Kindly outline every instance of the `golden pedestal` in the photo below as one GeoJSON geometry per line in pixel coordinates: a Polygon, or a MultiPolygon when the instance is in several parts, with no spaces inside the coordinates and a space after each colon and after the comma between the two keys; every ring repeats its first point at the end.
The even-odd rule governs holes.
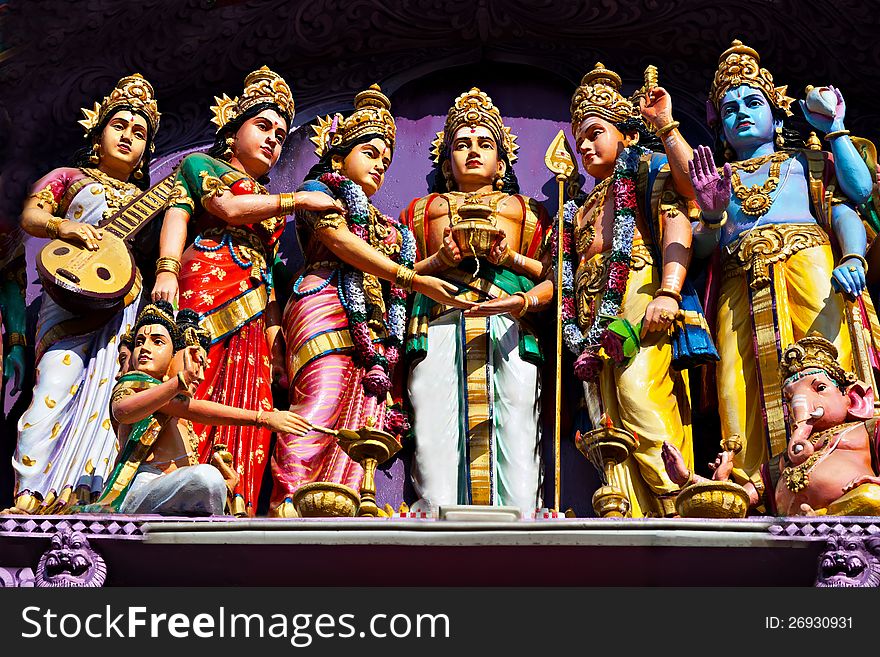
{"type": "Polygon", "coordinates": [[[749,496],[747,492],[741,485],[728,481],[707,481],[693,484],[685,487],[674,500],[677,513],[682,517],[707,518],[741,518],[745,517],[749,507],[749,496]]]}
{"type": "Polygon", "coordinates": [[[401,446],[394,436],[384,431],[376,429],[371,426],[366,426],[356,431],[345,429],[338,430],[337,437],[340,446],[350,458],[359,463],[364,469],[365,473],[360,492],[360,505],[357,511],[357,516],[367,516],[371,517],[386,516],[386,512],[377,506],[375,498],[375,474],[377,467],[388,460],[400,450],[401,446]]]}
{"type": "Polygon", "coordinates": [[[302,486],[295,491],[292,497],[293,503],[299,517],[355,517],[360,500],[358,493],[352,489],[341,484],[326,482],[313,482],[302,486]]]}
{"type": "Polygon", "coordinates": [[[594,511],[601,517],[626,517],[630,510],[630,503],[624,492],[611,484],[613,468],[630,457],[637,447],[637,442],[633,434],[626,430],[613,427],[601,427],[576,436],[576,447],[601,472],[603,484],[593,495],[592,502],[594,511]]]}

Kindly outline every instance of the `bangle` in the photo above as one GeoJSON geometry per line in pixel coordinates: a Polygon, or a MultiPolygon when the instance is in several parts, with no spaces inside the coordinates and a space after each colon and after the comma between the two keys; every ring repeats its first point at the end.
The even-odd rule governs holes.
{"type": "Polygon", "coordinates": [[[8,343],[10,347],[19,346],[23,347],[27,345],[26,338],[24,334],[19,332],[11,332],[8,336],[8,343]]]}
{"type": "Polygon", "coordinates": [[[263,409],[261,408],[257,410],[256,415],[255,422],[256,426],[261,427],[263,426],[263,409]]]}
{"type": "Polygon", "coordinates": [[[658,138],[664,138],[666,135],[680,126],[680,122],[676,121],[670,121],[669,123],[660,128],[656,130],[656,134],[658,138]]]}
{"type": "Polygon", "coordinates": [[[514,292],[514,296],[520,296],[523,300],[523,307],[515,316],[519,318],[528,312],[530,305],[529,298],[523,291],[519,291],[515,293],[514,292]]]}
{"type": "Polygon", "coordinates": [[[825,135],[825,140],[830,142],[837,138],[837,137],[849,135],[851,131],[843,129],[845,130],[839,130],[830,132],[825,135]]]}
{"type": "Polygon", "coordinates": [[[708,228],[713,229],[719,229],[724,226],[728,219],[728,214],[725,209],[722,214],[720,219],[716,222],[707,221],[701,212],[700,218],[700,222],[708,228]]]}
{"type": "Polygon", "coordinates": [[[507,246],[502,256],[499,260],[498,265],[504,267],[508,267],[510,262],[513,260],[515,263],[515,252],[511,250],[509,246],[507,246]]]}
{"type": "Polygon", "coordinates": [[[659,296],[666,296],[671,298],[675,300],[680,304],[682,300],[682,296],[679,292],[672,289],[668,288],[661,287],[656,290],[653,296],[655,299],[659,296]]]}
{"type": "Polygon", "coordinates": [[[849,253],[842,255],[838,262],[838,267],[843,262],[848,259],[855,259],[859,261],[862,265],[866,274],[868,270],[868,264],[865,258],[861,255],[854,253],[849,253]]]}
{"type": "Polygon", "coordinates": [[[292,215],[295,211],[296,205],[295,194],[293,193],[279,193],[279,210],[282,215],[292,215]]]}
{"type": "Polygon", "coordinates": [[[177,278],[181,270],[181,264],[179,259],[172,256],[164,256],[157,259],[156,264],[156,274],[167,272],[174,274],[177,278]]]}
{"type": "Polygon", "coordinates": [[[400,265],[397,270],[395,278],[395,285],[405,290],[411,290],[414,277],[416,273],[414,270],[402,265],[400,265]]]}
{"type": "Polygon", "coordinates": [[[47,236],[52,239],[57,239],[59,236],[60,227],[66,219],[59,218],[54,216],[48,220],[45,229],[47,236]]]}

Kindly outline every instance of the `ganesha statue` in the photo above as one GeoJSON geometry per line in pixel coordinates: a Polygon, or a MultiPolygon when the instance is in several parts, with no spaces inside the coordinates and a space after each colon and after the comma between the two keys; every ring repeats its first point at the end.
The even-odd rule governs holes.
{"type": "Polygon", "coordinates": [[[831,342],[815,333],[796,342],[785,350],[780,364],[783,397],[787,407],[790,436],[786,450],[779,460],[780,475],[775,491],[777,514],[785,515],[880,515],[880,479],[877,468],[877,438],[873,389],[839,366],[837,349],[831,342]]]}

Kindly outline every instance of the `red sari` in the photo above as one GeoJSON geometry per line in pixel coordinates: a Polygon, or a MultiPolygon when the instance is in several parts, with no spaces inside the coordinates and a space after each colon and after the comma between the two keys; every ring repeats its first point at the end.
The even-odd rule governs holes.
{"type": "MultiPolygon", "coordinates": [[[[179,276],[180,306],[199,312],[202,326],[210,331],[212,340],[205,371],[205,377],[196,394],[197,398],[255,411],[272,409],[270,352],[265,333],[265,311],[271,288],[271,266],[285,222],[284,217],[275,217],[256,224],[231,226],[205,211],[201,204],[203,198],[229,190],[234,194],[267,194],[266,190],[256,181],[225,163],[202,154],[193,154],[184,159],[177,177],[176,207],[186,210],[197,223],[198,233],[194,243],[184,252],[179,276]]],[[[264,471],[269,458],[271,431],[257,426],[215,426],[193,424],[200,439],[200,461],[209,463],[214,447],[223,444],[233,457],[233,465],[240,477],[233,500],[232,513],[254,516],[264,471]]]]}

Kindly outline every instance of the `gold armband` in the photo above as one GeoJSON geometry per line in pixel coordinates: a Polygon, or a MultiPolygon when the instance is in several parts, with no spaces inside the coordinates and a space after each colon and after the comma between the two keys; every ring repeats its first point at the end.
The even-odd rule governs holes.
{"type": "Polygon", "coordinates": [[[717,222],[713,222],[707,221],[702,213],[700,215],[700,222],[708,228],[715,230],[719,229],[725,225],[728,219],[728,215],[726,209],[722,214],[721,218],[717,222]]]}
{"type": "Polygon", "coordinates": [[[838,262],[838,267],[840,264],[848,259],[855,259],[859,261],[862,265],[866,274],[868,270],[868,264],[866,259],[861,255],[854,253],[849,253],[842,255],[838,262]]]}
{"type": "Polygon", "coordinates": [[[296,206],[295,193],[279,193],[279,210],[282,215],[290,215],[294,214],[296,206]]]}
{"type": "Polygon", "coordinates": [[[661,287],[656,290],[653,296],[655,299],[659,296],[666,296],[671,298],[675,300],[680,304],[682,300],[681,294],[677,291],[673,290],[669,288],[665,288],[661,287]]]}
{"type": "Polygon", "coordinates": [[[656,130],[657,137],[663,139],[666,135],[680,126],[680,122],[676,121],[670,121],[669,123],[660,128],[656,130]]]}
{"type": "Polygon", "coordinates": [[[57,239],[59,235],[60,228],[65,219],[59,218],[54,216],[48,220],[45,229],[47,236],[51,239],[57,239]]]}
{"type": "Polygon", "coordinates": [[[10,347],[19,346],[23,347],[27,345],[26,338],[24,334],[17,332],[11,332],[8,336],[8,343],[10,347]]]}
{"type": "Polygon", "coordinates": [[[170,256],[164,256],[157,259],[156,268],[156,274],[164,272],[169,272],[178,277],[181,270],[181,263],[176,257],[170,256]]]}
{"type": "Polygon", "coordinates": [[[530,306],[530,302],[528,296],[522,291],[514,292],[514,296],[520,296],[523,300],[523,308],[516,315],[517,318],[521,317],[527,313],[530,306]]]}
{"type": "Polygon", "coordinates": [[[845,136],[850,134],[850,130],[840,130],[836,131],[830,132],[825,135],[825,140],[830,142],[837,138],[841,136],[845,136]]]}
{"type": "Polygon", "coordinates": [[[395,285],[405,290],[411,290],[414,277],[416,273],[414,270],[402,265],[400,265],[397,270],[395,278],[395,285]]]}

